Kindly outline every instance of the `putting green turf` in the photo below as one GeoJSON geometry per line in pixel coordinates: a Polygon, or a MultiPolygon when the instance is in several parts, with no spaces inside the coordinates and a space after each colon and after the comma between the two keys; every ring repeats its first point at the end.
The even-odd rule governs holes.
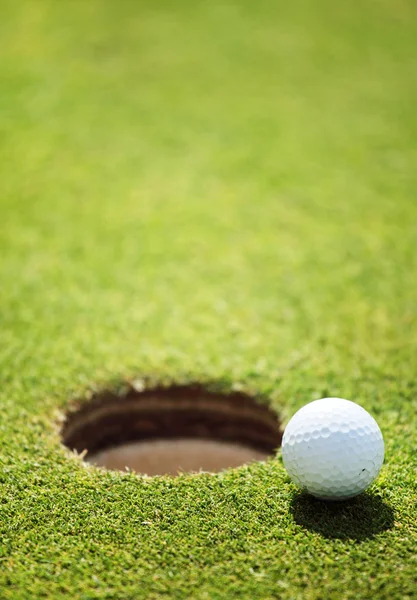
{"type": "Polygon", "coordinates": [[[411,0],[354,0],[348,3],[295,1],[169,2],[4,0],[1,7],[0,116],[0,321],[1,480],[0,598],[140,599],[169,598],[414,598],[417,594],[416,376],[417,220],[417,7],[411,0]],[[345,504],[328,504],[297,495],[279,458],[215,475],[149,479],[88,468],[61,446],[57,422],[72,400],[130,377],[143,377],[162,383],[200,381],[226,391],[235,387],[267,398],[285,422],[304,402],[331,394],[357,400],[377,418],[386,440],[386,461],[379,478],[366,494],[345,504]]]}

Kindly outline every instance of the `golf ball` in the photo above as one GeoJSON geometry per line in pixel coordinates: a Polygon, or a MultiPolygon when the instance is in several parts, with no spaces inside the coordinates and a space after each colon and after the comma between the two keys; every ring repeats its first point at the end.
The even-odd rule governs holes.
{"type": "Polygon", "coordinates": [[[318,498],[334,500],[340,500],[353,497],[364,491],[378,475],[384,459],[384,441],[379,427],[375,420],[364,408],[353,402],[339,398],[325,398],[310,403],[299,410],[288,423],[283,436],[282,451],[284,465],[294,483],[318,498]]]}

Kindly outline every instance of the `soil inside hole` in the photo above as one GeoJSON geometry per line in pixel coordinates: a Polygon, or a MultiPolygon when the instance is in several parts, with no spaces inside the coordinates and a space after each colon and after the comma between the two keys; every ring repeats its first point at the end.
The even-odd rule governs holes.
{"type": "Polygon", "coordinates": [[[63,441],[66,446],[80,453],[84,451],[87,462],[115,470],[129,469],[149,475],[175,475],[180,472],[219,471],[258,460],[264,460],[274,453],[281,444],[282,434],[277,416],[271,409],[245,394],[236,392],[226,395],[211,392],[198,385],[189,385],[138,391],[131,385],[121,393],[106,391],[94,395],[89,402],[83,403],[75,410],[68,414],[62,430],[63,441]]]}
{"type": "Polygon", "coordinates": [[[159,440],[144,442],[134,442],[107,449],[86,457],[87,462],[113,470],[123,470],[127,467],[132,470],[152,476],[157,475],[176,475],[180,472],[217,472],[227,468],[234,467],[257,460],[264,460],[268,458],[268,454],[248,447],[228,442],[222,442],[214,440],[192,439],[173,439],[171,440],[159,440]]]}

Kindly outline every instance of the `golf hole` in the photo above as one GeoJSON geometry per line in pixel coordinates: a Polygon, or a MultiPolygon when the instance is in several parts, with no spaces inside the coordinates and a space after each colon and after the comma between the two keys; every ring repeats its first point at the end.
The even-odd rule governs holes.
{"type": "Polygon", "coordinates": [[[208,390],[199,385],[177,386],[166,388],[142,389],[142,385],[131,384],[121,392],[104,391],[93,395],[89,401],[80,403],[77,409],[67,414],[62,430],[63,443],[70,449],[82,455],[87,463],[113,470],[130,470],[150,476],[161,475],[175,476],[183,472],[217,472],[252,462],[266,460],[281,445],[282,433],[277,415],[264,404],[245,394],[238,392],[222,395],[208,390]]]}

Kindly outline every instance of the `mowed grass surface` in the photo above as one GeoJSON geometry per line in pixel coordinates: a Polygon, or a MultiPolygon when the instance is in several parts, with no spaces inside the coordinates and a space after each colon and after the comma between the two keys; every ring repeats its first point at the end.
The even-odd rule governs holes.
{"type": "Polygon", "coordinates": [[[0,594],[1,598],[263,598],[416,598],[417,553],[416,417],[417,179],[417,9],[412,1],[307,2],[169,2],[5,0],[1,5],[0,118],[0,304],[1,492],[0,594]],[[386,440],[386,464],[370,492],[346,504],[329,505],[300,496],[283,469],[281,457],[221,474],[150,479],[87,468],[60,445],[57,422],[74,397],[88,398],[89,391],[135,376],[160,383],[200,381],[226,391],[235,388],[266,396],[285,421],[305,402],[331,394],[357,400],[377,418],[386,440]]]}

